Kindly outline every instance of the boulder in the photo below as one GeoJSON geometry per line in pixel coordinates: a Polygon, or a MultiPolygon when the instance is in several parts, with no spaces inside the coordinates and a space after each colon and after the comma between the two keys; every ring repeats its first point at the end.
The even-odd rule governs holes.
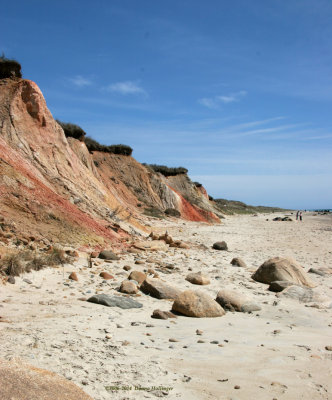
{"type": "Polygon", "coordinates": [[[161,279],[146,278],[142,284],[141,283],[140,289],[142,292],[158,299],[177,299],[180,294],[181,294],[181,290],[180,290],[169,285],[160,280],[161,279]]]}
{"type": "Polygon", "coordinates": [[[217,242],[212,245],[213,249],[220,250],[228,250],[228,247],[226,242],[224,241],[220,241],[222,242],[217,242]]]}
{"type": "Polygon", "coordinates": [[[216,301],[203,291],[194,291],[188,290],[181,293],[177,299],[173,302],[172,310],[181,314],[191,317],[203,318],[206,317],[217,317],[225,315],[225,311],[216,301]]]}
{"type": "Polygon", "coordinates": [[[293,285],[293,283],[288,281],[272,281],[268,289],[269,291],[276,292],[280,292],[287,288],[288,287],[293,285]]]}
{"type": "Polygon", "coordinates": [[[327,306],[331,306],[331,299],[319,292],[315,290],[310,288],[293,285],[280,292],[282,293],[277,293],[277,297],[282,298],[288,298],[296,300],[303,303],[319,303],[324,304],[327,306]]]}
{"type": "Polygon", "coordinates": [[[231,265],[240,267],[245,268],[247,267],[246,263],[240,258],[236,257],[237,258],[233,258],[231,262],[231,265]]]}
{"type": "Polygon", "coordinates": [[[167,311],[162,311],[158,309],[156,309],[155,311],[154,309],[152,316],[150,317],[157,319],[161,319],[165,320],[169,318],[177,318],[177,316],[171,312],[167,311]]]}
{"type": "Polygon", "coordinates": [[[201,272],[196,272],[198,273],[191,273],[187,275],[185,279],[191,283],[193,284],[200,285],[206,285],[210,284],[210,280],[209,277],[201,272]]]}
{"type": "Polygon", "coordinates": [[[126,280],[122,282],[119,290],[121,293],[132,294],[136,294],[138,291],[137,285],[133,282],[128,280],[126,280]]]}
{"type": "Polygon", "coordinates": [[[275,281],[288,281],[294,284],[301,285],[309,287],[313,287],[315,286],[308,278],[302,267],[294,259],[288,258],[275,257],[264,262],[252,276],[252,279],[259,282],[269,284],[275,281]]]}
{"type": "Polygon", "coordinates": [[[249,298],[242,294],[226,289],[223,289],[218,292],[216,300],[222,307],[226,310],[241,312],[250,312],[257,311],[261,310],[261,307],[252,302],[249,298]]]}
{"type": "Polygon", "coordinates": [[[99,294],[91,297],[87,300],[89,302],[98,304],[110,307],[118,307],[123,309],[138,308],[142,308],[143,306],[142,304],[128,297],[115,296],[111,296],[104,294],[99,294]]]}
{"type": "Polygon", "coordinates": [[[114,253],[110,250],[104,250],[99,253],[98,258],[106,260],[119,260],[119,257],[114,253]]]}
{"type": "Polygon", "coordinates": [[[11,361],[4,360],[0,360],[0,400],[57,400],[61,399],[66,400],[94,400],[72,382],[52,372],[38,368],[16,359],[11,361]]]}
{"type": "Polygon", "coordinates": [[[135,270],[131,272],[128,278],[130,280],[135,280],[140,286],[147,277],[148,276],[144,273],[140,271],[135,270]]]}

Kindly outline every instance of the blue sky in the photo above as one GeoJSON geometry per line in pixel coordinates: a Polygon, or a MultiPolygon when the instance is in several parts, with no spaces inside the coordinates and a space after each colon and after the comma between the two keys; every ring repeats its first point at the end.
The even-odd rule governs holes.
{"type": "Polygon", "coordinates": [[[88,134],[104,144],[124,143],[134,148],[133,157],[142,162],[188,167],[191,179],[202,182],[212,196],[244,201],[248,203],[296,208],[332,208],[332,118],[332,2],[328,0],[180,0],[142,0],[48,1],[36,0],[9,2],[0,0],[0,52],[21,62],[24,76],[39,84],[54,118],[80,125],[88,134]]]}

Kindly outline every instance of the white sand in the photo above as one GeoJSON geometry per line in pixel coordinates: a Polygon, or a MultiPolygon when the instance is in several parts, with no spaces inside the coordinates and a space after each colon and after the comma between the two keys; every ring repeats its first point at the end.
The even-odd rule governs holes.
{"type": "MultiPolygon", "coordinates": [[[[332,399],[332,351],[325,350],[325,346],[332,346],[332,309],[310,307],[295,300],[278,299],[265,285],[253,281],[250,276],[264,261],[275,256],[292,256],[306,269],[324,267],[332,269],[332,216],[314,216],[305,214],[302,222],[273,222],[270,215],[228,217],[219,225],[150,220],[154,231],[164,232],[166,228],[173,238],[185,240],[195,245],[204,244],[209,249],[170,249],[165,253],[122,254],[121,260],[102,264],[89,269],[84,254],[75,266],[66,265],[64,280],[61,268],[33,272],[16,279],[16,284],[0,286],[0,320],[9,321],[0,323],[0,358],[19,357],[36,366],[56,372],[75,382],[95,399],[140,399],[160,397],[171,399],[311,399],[332,399]],[[169,275],[159,271],[160,278],[177,287],[204,290],[214,298],[219,289],[226,287],[246,294],[262,307],[261,311],[250,314],[228,312],[225,316],[217,318],[189,318],[180,316],[173,320],[157,320],[150,317],[154,309],[170,310],[172,302],[152,298],[143,294],[133,298],[143,303],[143,308],[126,310],[101,306],[77,299],[97,293],[118,294],[115,289],[128,274],[122,269],[125,264],[142,271],[148,268],[158,269],[157,263],[134,264],[135,258],[160,260],[180,268],[169,275]],[[211,277],[211,284],[203,287],[190,284],[184,279],[189,269],[206,272],[211,277]],[[211,244],[225,239],[229,248],[228,252],[211,250],[211,244]],[[107,271],[117,276],[117,282],[111,281],[104,282],[99,276],[100,271],[107,271]],[[242,257],[248,266],[244,269],[229,264],[233,257],[242,257]],[[79,282],[66,280],[70,271],[77,271],[79,282]],[[106,386],[120,387],[112,392],[105,390],[106,386]],[[135,385],[147,388],[152,390],[135,390],[135,385]],[[196,328],[204,331],[202,336],[196,335],[196,328]],[[33,284],[24,283],[23,278],[29,279],[33,284]],[[217,340],[223,347],[209,342],[217,340]],[[153,386],[172,389],[156,390],[153,386]],[[179,342],[168,342],[173,337],[179,342]],[[124,390],[127,385],[132,390],[124,390]]],[[[318,285],[316,289],[332,299],[332,275],[322,276],[308,274],[318,285]]]]}

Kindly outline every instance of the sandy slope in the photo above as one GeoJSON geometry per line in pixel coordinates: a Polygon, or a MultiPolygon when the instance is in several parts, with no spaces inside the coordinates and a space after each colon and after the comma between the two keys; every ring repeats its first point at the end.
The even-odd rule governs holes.
{"type": "MultiPolygon", "coordinates": [[[[170,249],[164,253],[123,254],[120,261],[98,265],[89,270],[84,254],[75,266],[66,265],[64,276],[61,268],[34,272],[17,279],[15,285],[0,286],[0,353],[2,358],[20,357],[32,364],[61,374],[76,383],[95,399],[140,399],[160,397],[175,399],[332,399],[332,352],[324,348],[332,345],[332,309],[310,307],[294,300],[278,299],[275,294],[267,291],[267,286],[250,280],[251,274],[267,259],[276,256],[292,256],[306,268],[332,267],[332,217],[305,215],[303,222],[273,222],[271,215],[226,217],[222,226],[193,223],[151,220],[152,230],[160,232],[167,230],[175,238],[191,242],[194,248],[188,250],[170,249]],[[250,314],[228,312],[224,317],[199,319],[182,317],[172,320],[157,320],[150,317],[154,309],[170,310],[172,302],[152,298],[143,294],[135,299],[143,303],[143,308],[126,310],[101,306],[79,300],[97,292],[115,294],[115,289],[128,274],[122,269],[125,264],[139,270],[150,268],[158,269],[158,261],[172,263],[180,269],[170,274],[159,273],[161,278],[179,288],[202,289],[214,297],[220,288],[226,287],[249,295],[263,310],[250,314]],[[201,270],[210,275],[211,285],[197,287],[184,280],[189,267],[195,272],[201,270]],[[211,250],[211,244],[224,239],[230,248],[228,252],[211,250]],[[231,258],[241,256],[248,265],[246,269],[230,266],[231,258]],[[104,281],[99,276],[99,271],[108,271],[115,274],[117,281],[104,281]],[[78,273],[79,282],[71,282],[66,279],[69,272],[74,270],[78,273]],[[146,260],[144,264],[134,265],[135,259],[146,260]],[[135,390],[135,385],[151,389],[147,390],[135,390]],[[204,331],[201,336],[196,335],[196,328],[204,331]],[[114,391],[106,391],[105,386],[113,386],[114,391]],[[207,245],[207,249],[197,247],[202,244],[207,245]],[[124,390],[123,386],[130,386],[132,390],[124,390]],[[33,284],[24,282],[27,277],[33,284]],[[179,341],[170,342],[170,337],[179,341]]],[[[310,274],[310,278],[318,284],[317,290],[332,298],[332,274],[324,277],[310,274]]]]}

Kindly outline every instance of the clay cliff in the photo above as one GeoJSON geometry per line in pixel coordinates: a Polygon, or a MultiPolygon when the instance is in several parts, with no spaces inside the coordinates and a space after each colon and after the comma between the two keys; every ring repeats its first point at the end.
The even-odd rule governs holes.
{"type": "Polygon", "coordinates": [[[88,150],[84,141],[65,136],[63,129],[54,119],[39,88],[34,82],[17,78],[0,80],[0,204],[1,222],[0,237],[3,241],[22,240],[28,236],[50,241],[95,246],[101,246],[110,241],[114,246],[123,245],[131,234],[142,234],[146,232],[145,224],[149,215],[163,216],[170,210],[184,219],[208,222],[219,222],[219,218],[215,215],[215,208],[202,187],[197,187],[186,174],[167,177],[153,171],[130,156],[88,150]]]}

